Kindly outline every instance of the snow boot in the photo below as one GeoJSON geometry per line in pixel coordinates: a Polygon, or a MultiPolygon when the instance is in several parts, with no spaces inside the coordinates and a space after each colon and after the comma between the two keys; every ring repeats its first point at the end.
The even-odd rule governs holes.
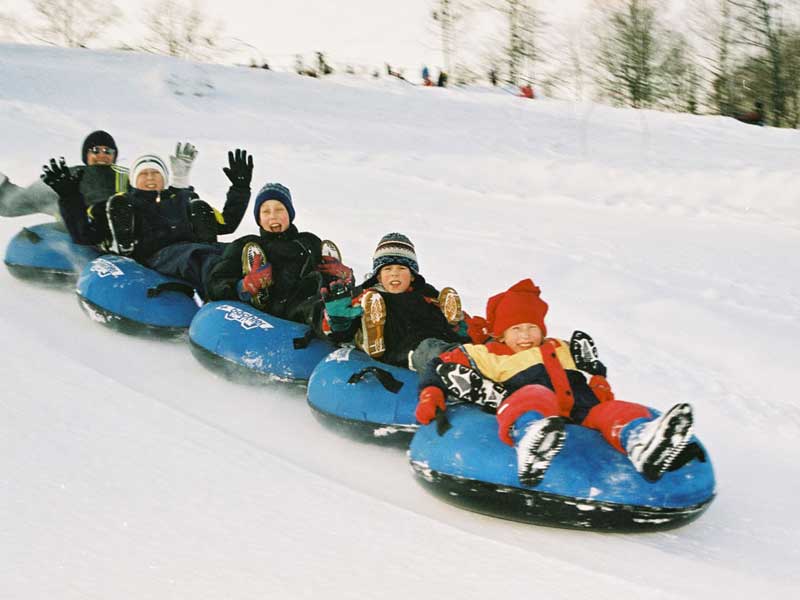
{"type": "Polygon", "coordinates": [[[664,473],[668,471],[677,458],[682,457],[692,435],[693,417],[691,405],[681,402],[656,419],[642,423],[632,423],[630,433],[623,431],[623,435],[627,434],[625,446],[629,458],[637,470],[649,481],[654,482],[660,479],[664,473]]]}
{"type": "MultiPolygon", "coordinates": [[[[260,245],[255,242],[247,242],[242,249],[242,271],[245,276],[252,270],[256,257],[261,256],[260,265],[268,265],[267,260],[260,245]]],[[[256,295],[251,297],[250,303],[256,308],[260,310],[266,310],[269,295],[268,288],[264,287],[258,291],[256,295]]]]}
{"type": "Polygon", "coordinates": [[[321,254],[324,258],[326,256],[334,258],[337,261],[341,263],[342,261],[342,256],[340,251],[337,245],[333,241],[325,239],[321,243],[321,254]]]}
{"type": "Polygon", "coordinates": [[[526,413],[519,418],[515,424],[513,434],[516,444],[519,480],[521,484],[530,487],[538,485],[542,480],[552,461],[563,447],[566,436],[565,424],[567,420],[562,417],[554,416],[539,419],[538,413],[526,413]]]}
{"type": "Polygon", "coordinates": [[[189,220],[193,230],[195,242],[202,243],[212,244],[217,242],[217,221],[214,210],[209,204],[202,200],[197,199],[190,201],[189,208],[189,220]]]}
{"type": "Polygon", "coordinates": [[[361,304],[364,312],[361,318],[361,328],[358,333],[356,342],[370,357],[377,358],[382,356],[385,351],[385,343],[383,332],[387,314],[385,302],[379,292],[372,290],[368,290],[361,299],[361,304]]]}
{"type": "Polygon", "coordinates": [[[455,289],[448,287],[444,287],[441,291],[438,297],[438,306],[450,325],[454,325],[463,319],[462,304],[459,296],[455,289]]]}
{"type": "Polygon", "coordinates": [[[135,230],[135,215],[134,208],[130,200],[125,195],[114,195],[106,203],[105,211],[110,239],[106,244],[107,250],[120,255],[127,256],[132,254],[136,245],[135,230]]]}
{"type": "Polygon", "coordinates": [[[507,397],[508,393],[504,386],[484,377],[474,369],[455,363],[442,363],[435,366],[435,371],[440,381],[445,387],[450,396],[475,404],[496,409],[503,400],[507,397]]]}

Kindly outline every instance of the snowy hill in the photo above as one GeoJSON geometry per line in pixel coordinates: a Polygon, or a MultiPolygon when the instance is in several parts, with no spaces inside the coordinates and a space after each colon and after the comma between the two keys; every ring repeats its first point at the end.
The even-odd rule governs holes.
{"type": "MultiPolygon", "coordinates": [[[[292,188],[299,227],[336,240],[359,277],[369,269],[374,246],[385,232],[402,231],[416,243],[422,271],[431,282],[460,289],[468,312],[482,314],[487,297],[531,275],[550,304],[549,331],[565,337],[578,327],[594,335],[618,397],[664,408],[679,400],[694,403],[697,429],[715,463],[719,496],[698,522],[664,534],[608,535],[526,526],[472,514],[441,503],[414,483],[404,452],[359,444],[325,431],[312,417],[300,388],[241,386],[215,377],[192,358],[186,345],[125,337],[93,324],[81,313],[72,294],[20,282],[0,269],[0,328],[5,350],[0,366],[0,538],[3,598],[24,599],[414,598],[459,597],[614,598],[789,598],[800,583],[797,500],[800,484],[800,408],[793,385],[800,334],[800,206],[795,189],[798,131],[751,127],[720,117],[697,117],[518,98],[497,89],[425,89],[394,81],[338,77],[322,81],[266,71],[194,64],[161,57],[3,45],[0,66],[0,170],[21,185],[32,181],[51,155],[78,162],[81,140],[94,128],[108,129],[119,143],[122,165],[147,150],[167,156],[178,140],[190,140],[201,149],[192,178],[202,197],[221,207],[227,149],[243,146],[256,156],[254,187],[277,180],[292,188]]],[[[0,240],[44,217],[0,219],[0,240]]],[[[247,216],[238,234],[256,231],[247,216]]]]}

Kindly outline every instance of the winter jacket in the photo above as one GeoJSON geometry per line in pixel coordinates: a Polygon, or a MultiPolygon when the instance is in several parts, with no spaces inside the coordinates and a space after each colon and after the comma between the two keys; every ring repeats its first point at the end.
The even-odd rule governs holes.
{"type": "Polygon", "coordinates": [[[281,318],[311,324],[311,320],[317,317],[321,308],[320,292],[321,276],[315,269],[321,262],[321,240],[313,233],[299,232],[293,224],[285,232],[273,233],[260,229],[260,235],[250,235],[237,239],[226,248],[222,258],[210,272],[206,287],[211,300],[238,299],[237,283],[244,277],[242,258],[243,247],[251,241],[259,244],[272,268],[272,283],[268,290],[267,312],[281,318]]]}
{"type": "Polygon", "coordinates": [[[385,301],[387,314],[384,331],[385,352],[380,360],[386,363],[405,367],[409,366],[409,353],[415,350],[424,339],[433,338],[458,344],[470,339],[460,336],[447,321],[437,304],[439,292],[419,275],[415,275],[415,279],[411,288],[406,292],[399,294],[388,293],[379,286],[375,277],[370,278],[363,285],[364,289],[376,289],[385,301]]]}
{"type": "MultiPolygon", "coordinates": [[[[134,188],[124,194],[132,203],[134,210],[135,235],[137,243],[132,256],[142,262],[159,250],[173,243],[196,241],[189,217],[189,203],[198,197],[193,188],[170,188],[160,192],[141,190],[134,188]]],[[[73,240],[79,244],[98,245],[108,239],[104,203],[96,203],[84,211],[78,208],[78,202],[74,199],[60,199],[62,215],[73,240]]],[[[217,234],[225,234],[233,232],[239,224],[247,208],[250,192],[248,187],[242,189],[230,186],[222,214],[217,213],[217,234]]]]}
{"type": "Polygon", "coordinates": [[[126,168],[111,164],[107,165],[77,166],[69,167],[71,174],[82,172],[79,188],[79,197],[57,197],[58,208],[64,222],[74,241],[81,244],[91,244],[98,243],[84,241],[88,234],[83,222],[87,220],[86,210],[94,204],[106,201],[115,194],[127,192],[129,187],[128,172],[126,168]]]}
{"type": "MultiPolygon", "coordinates": [[[[571,405],[568,410],[570,418],[576,422],[582,422],[589,410],[601,401],[589,386],[583,373],[578,370],[570,353],[569,343],[562,340],[548,338],[542,346],[514,353],[504,344],[495,341],[485,345],[465,344],[455,351],[443,355],[448,362],[466,362],[487,378],[500,383],[511,393],[527,385],[540,384],[558,393],[545,362],[552,360],[561,366],[556,370],[565,373],[566,379],[564,393],[571,405]],[[548,357],[543,354],[550,351],[548,357]]],[[[437,365],[443,362],[441,357],[433,360],[421,378],[420,389],[432,385],[438,387],[446,392],[435,371],[437,365]]]]}

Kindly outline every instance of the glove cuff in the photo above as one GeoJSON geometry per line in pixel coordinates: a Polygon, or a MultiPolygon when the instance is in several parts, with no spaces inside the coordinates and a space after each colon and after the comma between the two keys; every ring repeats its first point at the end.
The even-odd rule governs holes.
{"type": "Polygon", "coordinates": [[[249,302],[251,299],[251,294],[244,289],[244,282],[241,278],[236,285],[237,294],[240,300],[244,302],[249,302]]]}
{"type": "Polygon", "coordinates": [[[174,174],[172,178],[171,185],[172,187],[181,189],[190,187],[189,179],[189,175],[188,173],[184,175],[180,175],[174,174]]]}

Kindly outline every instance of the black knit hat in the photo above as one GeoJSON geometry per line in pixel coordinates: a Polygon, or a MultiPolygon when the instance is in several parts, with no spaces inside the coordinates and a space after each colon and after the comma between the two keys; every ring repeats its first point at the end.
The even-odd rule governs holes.
{"type": "Polygon", "coordinates": [[[87,155],[90,148],[96,146],[105,146],[115,150],[114,161],[112,162],[116,162],[116,158],[119,152],[114,139],[110,134],[102,130],[98,130],[89,134],[83,142],[82,151],[82,159],[84,164],[88,164],[87,155]]]}
{"type": "Polygon", "coordinates": [[[419,268],[414,246],[410,239],[404,235],[399,233],[391,233],[384,235],[377,246],[373,256],[373,275],[377,275],[378,271],[383,267],[387,265],[397,264],[408,267],[415,274],[419,274],[419,268]]]}

